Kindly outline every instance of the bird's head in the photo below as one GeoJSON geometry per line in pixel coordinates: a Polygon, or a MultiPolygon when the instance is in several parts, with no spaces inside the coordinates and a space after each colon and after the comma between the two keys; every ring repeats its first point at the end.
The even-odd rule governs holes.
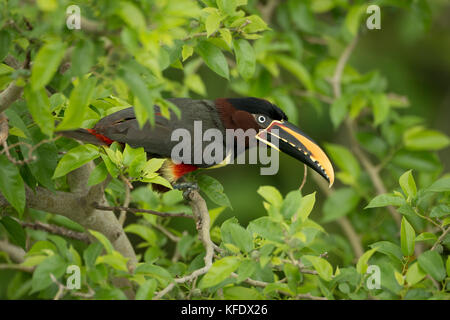
{"type": "Polygon", "coordinates": [[[245,130],[253,128],[258,132],[256,139],[303,162],[317,172],[329,182],[330,188],[334,182],[334,171],[331,162],[323,150],[310,138],[294,125],[288,122],[287,116],[280,108],[266,100],[257,98],[223,98],[216,100],[216,105],[221,115],[222,121],[227,129],[241,129],[245,130]]]}

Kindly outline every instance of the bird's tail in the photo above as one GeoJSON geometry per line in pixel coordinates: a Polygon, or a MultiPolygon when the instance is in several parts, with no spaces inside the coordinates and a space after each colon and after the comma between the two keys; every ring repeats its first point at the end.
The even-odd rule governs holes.
{"type": "Polygon", "coordinates": [[[105,145],[109,144],[102,139],[97,136],[97,134],[92,132],[94,130],[84,129],[75,129],[77,130],[59,131],[56,133],[65,137],[75,139],[84,142],[96,145],[105,145]]]}

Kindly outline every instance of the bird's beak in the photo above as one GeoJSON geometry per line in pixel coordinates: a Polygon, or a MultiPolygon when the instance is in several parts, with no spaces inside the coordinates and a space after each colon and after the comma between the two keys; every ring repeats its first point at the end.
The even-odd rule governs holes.
{"type": "Polygon", "coordinates": [[[286,121],[273,120],[268,127],[260,131],[256,136],[256,138],[264,143],[301,161],[317,172],[329,182],[329,188],[334,184],[334,171],[331,162],[323,150],[310,138],[306,135],[298,128],[292,124],[286,121]]]}

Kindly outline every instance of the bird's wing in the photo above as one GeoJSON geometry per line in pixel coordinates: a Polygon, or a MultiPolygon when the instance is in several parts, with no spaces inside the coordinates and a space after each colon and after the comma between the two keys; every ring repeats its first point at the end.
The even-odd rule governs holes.
{"type": "Polygon", "coordinates": [[[194,130],[194,121],[201,121],[203,131],[210,128],[217,128],[224,131],[218,114],[214,106],[213,102],[206,100],[195,100],[179,98],[169,100],[181,110],[181,119],[177,118],[175,114],[171,112],[170,119],[163,117],[158,106],[154,106],[155,114],[155,125],[152,127],[148,122],[140,129],[136,119],[133,108],[128,108],[112,114],[100,120],[94,128],[95,131],[114,141],[122,143],[126,143],[135,148],[139,147],[143,147],[145,151],[160,157],[165,157],[170,158],[173,147],[179,143],[179,141],[172,141],[172,134],[175,129],[186,129],[193,140],[194,130]]]}

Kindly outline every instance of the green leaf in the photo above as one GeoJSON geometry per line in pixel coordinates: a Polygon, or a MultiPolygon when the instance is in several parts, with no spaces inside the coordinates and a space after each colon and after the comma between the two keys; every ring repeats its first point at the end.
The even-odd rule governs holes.
{"type": "Polygon", "coordinates": [[[237,0],[216,0],[218,8],[222,11],[222,12],[226,14],[231,15],[234,13],[237,6],[237,0]]]}
{"type": "Polygon", "coordinates": [[[442,178],[433,183],[431,186],[426,189],[427,191],[438,192],[445,192],[450,191],[450,177],[446,177],[442,178]]]}
{"type": "Polygon", "coordinates": [[[94,230],[89,230],[89,231],[103,246],[108,254],[113,254],[111,253],[115,250],[114,249],[111,243],[106,236],[105,236],[101,233],[94,230]]]}
{"type": "Polygon", "coordinates": [[[275,187],[271,186],[261,186],[257,191],[267,202],[276,207],[280,206],[283,200],[283,198],[281,194],[275,187]]]}
{"type": "Polygon", "coordinates": [[[133,233],[140,236],[142,238],[152,245],[156,245],[157,237],[154,231],[150,228],[146,226],[137,224],[130,224],[123,230],[128,233],[133,233]]]}
{"type": "Polygon", "coordinates": [[[225,242],[231,243],[237,246],[241,251],[246,253],[250,252],[253,248],[253,238],[251,233],[236,222],[238,221],[234,217],[224,222],[221,227],[221,233],[222,241],[225,242]]]}
{"type": "Polygon", "coordinates": [[[277,62],[285,69],[289,72],[293,74],[304,86],[308,91],[314,91],[314,85],[311,76],[309,72],[304,65],[303,65],[297,60],[288,56],[284,55],[275,55],[274,57],[277,62]]]}
{"type": "Polygon", "coordinates": [[[166,160],[167,159],[159,158],[153,158],[149,160],[148,160],[142,169],[145,173],[153,173],[159,170],[163,165],[166,160]]]}
{"type": "Polygon", "coordinates": [[[92,268],[95,266],[95,262],[98,256],[102,253],[103,249],[103,245],[99,242],[95,242],[91,244],[84,250],[83,254],[83,258],[85,262],[86,267],[88,268],[92,268]]]}
{"type": "Polygon", "coordinates": [[[9,203],[21,214],[24,212],[25,205],[26,201],[25,194],[25,188],[23,180],[21,176],[17,167],[9,161],[9,159],[4,155],[0,155],[0,191],[9,203]]]}
{"type": "Polygon", "coordinates": [[[251,259],[246,259],[241,262],[241,263],[237,271],[238,276],[236,280],[236,283],[240,283],[248,278],[250,278],[257,269],[257,263],[255,260],[251,259]]]}
{"type": "Polygon", "coordinates": [[[126,258],[119,253],[118,251],[114,250],[111,253],[97,257],[95,264],[106,264],[117,270],[122,271],[128,272],[128,270],[127,263],[130,258],[126,258]]]}
{"type": "Polygon", "coordinates": [[[33,273],[32,280],[32,292],[37,292],[41,291],[45,289],[53,283],[50,274],[53,274],[56,279],[60,278],[66,271],[66,264],[64,260],[61,256],[57,255],[52,255],[40,263],[37,267],[33,273]]]}
{"type": "Polygon", "coordinates": [[[91,40],[81,40],[76,45],[71,57],[72,61],[71,66],[72,74],[77,77],[81,77],[88,72],[94,63],[95,53],[95,49],[93,44],[91,40]]]}
{"type": "Polygon", "coordinates": [[[228,287],[224,288],[223,292],[225,299],[230,300],[263,300],[264,298],[259,292],[259,291],[253,288],[249,288],[240,286],[234,286],[232,287],[228,287]]]}
{"type": "Polygon", "coordinates": [[[53,178],[61,177],[72,171],[97,158],[100,156],[99,150],[96,146],[89,144],[85,144],[74,148],[67,152],[59,162],[54,173],[53,178]]]}
{"type": "Polygon", "coordinates": [[[89,177],[88,182],[88,186],[91,186],[96,185],[102,182],[106,179],[108,175],[108,171],[104,162],[102,162],[93,169],[89,177]]]}
{"type": "Polygon", "coordinates": [[[25,100],[26,98],[28,108],[33,118],[38,125],[42,132],[48,136],[52,136],[54,127],[54,122],[52,114],[50,108],[50,103],[47,95],[45,89],[41,89],[37,91],[33,91],[30,86],[26,86],[24,92],[25,100]]]}
{"type": "Polygon", "coordinates": [[[182,60],[183,62],[191,56],[192,56],[193,52],[194,52],[194,48],[190,45],[184,44],[182,48],[182,60]]]}
{"type": "Polygon", "coordinates": [[[200,41],[195,49],[205,62],[208,67],[219,75],[229,80],[229,70],[227,62],[225,57],[221,50],[217,47],[211,43],[207,41],[200,41]]]}
{"type": "Polygon", "coordinates": [[[303,222],[305,222],[309,216],[314,206],[315,202],[315,197],[316,191],[312,193],[307,195],[302,198],[301,201],[300,207],[298,211],[298,216],[294,216],[294,219],[299,218],[303,222]]]}
{"type": "Polygon", "coordinates": [[[128,168],[129,175],[132,177],[140,177],[140,172],[144,165],[146,165],[147,157],[143,147],[137,148],[133,148],[126,144],[123,154],[123,165],[128,168]]]}
{"type": "Polygon", "coordinates": [[[393,206],[400,206],[404,204],[405,204],[405,200],[400,196],[395,195],[391,194],[384,194],[376,196],[374,199],[373,198],[370,202],[365,208],[365,209],[378,207],[393,206]]]}
{"type": "Polygon", "coordinates": [[[401,228],[401,248],[404,256],[411,256],[414,254],[415,242],[415,233],[414,229],[404,216],[402,217],[401,228]]]}
{"type": "Polygon", "coordinates": [[[233,41],[234,50],[236,57],[237,67],[240,75],[245,79],[250,79],[253,75],[255,71],[256,64],[256,60],[255,53],[253,48],[247,40],[243,39],[238,39],[233,41]]]}
{"type": "Polygon", "coordinates": [[[357,206],[360,200],[359,194],[354,190],[350,188],[343,188],[337,190],[327,197],[324,204],[323,209],[324,216],[323,214],[322,222],[330,222],[335,220],[346,215],[354,210],[357,206]]]}
{"type": "Polygon", "coordinates": [[[154,101],[155,97],[151,93],[146,83],[139,73],[137,73],[134,69],[130,67],[125,70],[120,70],[119,75],[126,84],[136,98],[139,105],[135,106],[136,116],[140,126],[142,127],[148,119],[153,126],[155,122],[154,107],[154,101]],[[141,115],[140,111],[142,111],[145,113],[141,115]]]}
{"type": "Polygon", "coordinates": [[[450,215],[450,206],[443,204],[439,204],[431,210],[430,217],[435,218],[440,218],[444,216],[450,215]]]}
{"type": "Polygon", "coordinates": [[[301,281],[301,275],[298,267],[290,263],[286,263],[283,267],[283,271],[286,277],[290,290],[294,292],[295,293],[297,293],[297,288],[301,281]]]}
{"type": "Polygon", "coordinates": [[[205,26],[207,33],[207,37],[208,37],[216,31],[220,27],[221,19],[220,15],[216,12],[212,12],[207,18],[205,22],[205,26]]]}
{"type": "Polygon", "coordinates": [[[80,79],[80,83],[73,89],[70,95],[68,107],[65,110],[63,121],[58,125],[57,130],[66,130],[77,129],[81,126],[88,111],[88,107],[93,96],[95,90],[96,82],[95,78],[80,79]]]}
{"type": "Polygon", "coordinates": [[[409,285],[414,285],[421,281],[426,275],[426,273],[420,268],[419,263],[416,262],[410,266],[409,266],[408,270],[406,274],[406,280],[409,285]]]}
{"type": "Polygon", "coordinates": [[[158,280],[159,283],[164,287],[168,285],[173,279],[172,275],[165,269],[159,266],[150,264],[149,263],[139,264],[135,271],[136,274],[142,274],[154,279],[158,280]]]}
{"type": "Polygon", "coordinates": [[[316,28],[316,20],[313,13],[310,9],[309,5],[307,3],[299,1],[288,1],[288,11],[290,15],[292,23],[299,29],[308,33],[314,33],[316,28]]]}
{"type": "Polygon", "coordinates": [[[408,198],[410,197],[413,198],[417,195],[417,190],[413,175],[412,174],[412,170],[409,170],[402,175],[399,180],[399,183],[403,191],[408,198]]]}
{"type": "Polygon", "coordinates": [[[138,290],[137,291],[135,299],[138,300],[152,300],[153,297],[157,287],[157,283],[155,279],[149,279],[144,282],[144,283],[140,285],[138,290]]]}
{"type": "Polygon", "coordinates": [[[438,131],[426,129],[421,126],[416,126],[406,131],[403,136],[403,141],[407,149],[414,150],[440,150],[450,145],[450,141],[449,137],[442,133],[438,131]]]}
{"type": "Polygon", "coordinates": [[[350,103],[350,99],[347,95],[343,95],[338,98],[334,100],[330,107],[330,117],[332,122],[335,129],[339,127],[339,126],[345,118],[348,112],[348,108],[350,103]]]}
{"type": "Polygon", "coordinates": [[[224,206],[232,208],[231,204],[227,196],[223,192],[223,187],[220,182],[213,178],[206,175],[202,175],[197,178],[197,182],[199,186],[201,191],[202,191],[207,195],[209,199],[215,203],[220,206],[224,206]]]}
{"type": "Polygon", "coordinates": [[[10,33],[6,30],[1,30],[0,33],[0,61],[3,61],[4,59],[8,54],[10,48],[11,42],[11,37],[10,33]]]}
{"type": "Polygon", "coordinates": [[[282,204],[280,211],[283,216],[287,219],[291,219],[290,218],[295,215],[298,216],[302,200],[302,196],[300,190],[293,190],[287,194],[282,204]]]}
{"type": "Polygon", "coordinates": [[[449,276],[450,278],[450,256],[449,255],[446,262],[446,266],[447,276],[449,276]]]}
{"type": "Polygon", "coordinates": [[[0,223],[3,224],[3,225],[10,236],[11,240],[17,245],[26,250],[26,235],[25,231],[19,223],[14,219],[8,216],[4,216],[4,217],[0,219],[0,223]]]}
{"type": "Polygon", "coordinates": [[[395,154],[392,160],[392,164],[400,167],[406,169],[412,169],[418,171],[431,172],[435,172],[441,169],[441,164],[439,159],[436,154],[425,151],[411,151],[401,150],[395,154]]]}
{"type": "Polygon", "coordinates": [[[438,281],[442,281],[446,276],[446,272],[442,258],[436,251],[432,250],[428,250],[420,255],[418,258],[418,262],[421,268],[428,274],[438,281]]]}
{"type": "Polygon", "coordinates": [[[358,260],[356,268],[357,272],[362,275],[366,273],[367,271],[368,266],[368,262],[371,257],[378,249],[377,247],[374,248],[369,250],[364,253],[358,260]]]}
{"type": "Polygon", "coordinates": [[[375,93],[370,96],[371,98],[373,108],[374,116],[374,125],[376,126],[384,122],[386,119],[389,113],[390,108],[389,101],[385,93],[375,93]]]}
{"type": "Polygon", "coordinates": [[[199,287],[203,289],[211,287],[216,285],[220,283],[229,277],[231,273],[235,271],[239,266],[241,261],[239,257],[228,256],[214,262],[212,266],[199,283],[199,287]]]}
{"type": "Polygon", "coordinates": [[[416,237],[415,241],[424,241],[431,240],[436,241],[437,239],[436,235],[432,233],[428,232],[423,232],[416,237]]]}
{"type": "MultiPolygon", "coordinates": [[[[55,143],[51,142],[42,144],[32,153],[36,156],[36,160],[29,163],[27,165],[30,170],[32,174],[40,184],[51,190],[54,190],[54,182],[52,179],[52,177],[57,165],[58,155],[58,151],[55,143]]],[[[37,126],[30,128],[29,133],[31,136],[34,145],[38,144],[43,140],[47,138],[41,131],[37,126]]],[[[22,154],[27,155],[30,149],[25,145],[21,145],[20,147],[22,154]]],[[[24,142],[29,143],[29,141],[21,138],[18,142],[24,142]]]]}
{"type": "Polygon", "coordinates": [[[120,2],[120,7],[118,11],[118,14],[126,24],[137,31],[140,31],[146,28],[145,18],[140,9],[132,3],[127,1],[120,2]]]}
{"type": "Polygon", "coordinates": [[[308,255],[303,255],[302,260],[303,258],[311,262],[314,268],[318,273],[320,277],[326,281],[332,281],[333,269],[330,263],[326,260],[320,257],[308,255]]]}
{"type": "Polygon", "coordinates": [[[63,57],[65,53],[65,44],[58,40],[47,43],[41,47],[33,61],[31,76],[31,86],[34,91],[42,89],[48,84],[57,70],[63,57]]]}
{"type": "Polygon", "coordinates": [[[390,257],[395,260],[401,261],[403,257],[403,254],[401,249],[398,245],[388,241],[380,241],[370,245],[369,244],[370,248],[376,248],[378,253],[379,252],[389,256],[390,257]]]}
{"type": "Polygon", "coordinates": [[[347,29],[354,36],[356,35],[360,26],[361,20],[366,7],[365,5],[353,5],[348,12],[345,19],[345,25],[347,29]]]}
{"type": "Polygon", "coordinates": [[[255,233],[266,239],[275,241],[279,242],[283,242],[284,233],[281,224],[278,223],[272,220],[268,217],[262,217],[249,222],[248,229],[254,233],[255,233]]]}
{"type": "Polygon", "coordinates": [[[360,166],[354,155],[346,148],[342,146],[334,144],[326,144],[326,149],[332,159],[341,170],[347,173],[353,177],[354,181],[359,177],[361,171],[360,166]]]}

